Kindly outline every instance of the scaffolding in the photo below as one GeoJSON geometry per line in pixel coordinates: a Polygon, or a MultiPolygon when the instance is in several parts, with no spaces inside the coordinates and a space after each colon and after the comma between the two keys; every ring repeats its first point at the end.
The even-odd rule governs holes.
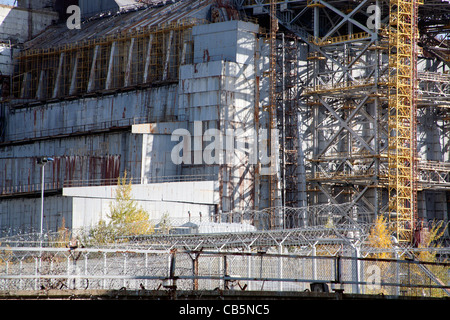
{"type": "Polygon", "coordinates": [[[58,99],[63,97],[103,92],[129,87],[133,87],[178,80],[178,71],[180,65],[192,62],[193,58],[192,38],[191,31],[194,25],[207,23],[204,20],[189,18],[177,22],[167,23],[157,27],[151,26],[127,33],[121,33],[46,49],[32,49],[23,51],[18,58],[18,71],[13,78],[13,90],[14,98],[24,100],[41,100],[58,99]]]}
{"type": "MultiPolygon", "coordinates": [[[[446,1],[432,0],[425,2],[418,0],[380,0],[375,3],[380,17],[378,26],[368,26],[375,1],[363,0],[355,2],[318,0],[293,1],[286,3],[276,3],[276,13],[279,24],[285,34],[292,32],[306,46],[297,62],[306,64],[306,68],[299,69],[298,77],[300,90],[297,114],[301,122],[308,205],[349,202],[359,205],[374,215],[386,215],[395,226],[395,235],[404,246],[410,244],[414,234],[414,222],[417,215],[418,190],[447,190],[450,185],[445,155],[427,157],[433,164],[418,161],[417,120],[416,107],[422,113],[431,107],[439,118],[432,118],[441,124],[437,130],[446,131],[450,117],[447,110],[450,103],[448,69],[450,8],[446,1]]],[[[268,13],[269,1],[237,0],[238,6],[250,13],[262,15],[268,13]]],[[[281,137],[284,146],[287,142],[287,125],[283,121],[281,137]]],[[[284,113],[278,112],[279,122],[289,119],[284,108],[284,113]]],[[[278,60],[283,59],[283,50],[278,51],[278,60]]],[[[280,156],[283,164],[285,154],[281,148],[280,156]]],[[[288,71],[283,69],[282,76],[287,77],[288,71]]],[[[419,130],[427,130],[422,123],[419,130]]],[[[283,194],[287,205],[288,196],[283,194]]]]}
{"type": "Polygon", "coordinates": [[[280,161],[282,185],[282,203],[288,207],[297,207],[301,206],[301,200],[299,196],[299,175],[298,171],[299,157],[299,135],[298,110],[299,93],[298,62],[298,41],[297,37],[287,34],[281,33],[278,40],[277,51],[277,112],[278,126],[280,134],[280,161]]]}
{"type": "MultiPolygon", "coordinates": [[[[270,1],[270,29],[268,34],[269,54],[269,72],[268,70],[269,90],[269,105],[265,107],[268,115],[268,128],[270,132],[268,139],[268,148],[271,152],[271,165],[269,174],[267,178],[269,192],[268,207],[275,207],[278,199],[279,198],[278,193],[279,188],[278,173],[273,170],[274,164],[272,161],[274,160],[273,156],[275,152],[276,141],[273,141],[272,133],[276,126],[277,119],[276,118],[276,110],[277,106],[276,101],[276,92],[277,76],[276,69],[277,53],[276,51],[277,41],[276,37],[278,29],[278,20],[276,16],[276,2],[273,0],[270,1]]],[[[275,214],[271,212],[271,227],[275,227],[278,223],[275,218],[275,214]]]]}
{"type": "Polygon", "coordinates": [[[395,222],[395,233],[399,243],[410,243],[413,237],[414,223],[417,217],[417,168],[416,163],[417,159],[416,152],[417,148],[416,129],[417,77],[417,47],[418,33],[417,26],[419,1],[413,0],[390,1],[389,22],[389,67],[390,71],[389,78],[389,115],[388,128],[389,132],[388,149],[389,182],[388,186],[389,198],[389,220],[395,222]]]}
{"type": "MultiPolygon", "coordinates": [[[[308,167],[307,179],[309,200],[309,204],[350,202],[372,213],[372,218],[382,210],[382,191],[385,181],[381,174],[386,166],[383,154],[384,144],[387,138],[383,130],[386,120],[383,111],[384,104],[382,100],[386,90],[387,78],[386,72],[382,69],[383,59],[383,50],[378,33],[371,30],[361,30],[361,24],[352,17],[352,12],[356,12],[357,8],[335,7],[324,1],[310,1],[308,7],[313,18],[313,34],[306,37],[309,48],[307,59],[307,72],[303,79],[305,83],[302,98],[302,107],[309,116],[310,148],[307,155],[308,167]],[[332,10],[338,14],[330,22],[330,31],[321,29],[321,24],[329,19],[325,10],[332,10]]],[[[367,2],[360,5],[368,5],[367,2]]]]}

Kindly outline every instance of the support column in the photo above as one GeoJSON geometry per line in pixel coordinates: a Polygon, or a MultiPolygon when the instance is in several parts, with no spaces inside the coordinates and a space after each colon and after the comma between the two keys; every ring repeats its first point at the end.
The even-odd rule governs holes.
{"type": "Polygon", "coordinates": [[[76,82],[77,72],[79,60],[80,55],[80,51],[77,51],[75,58],[74,65],[72,73],[70,87],[69,91],[69,95],[72,95],[76,93],[76,82]]]}
{"type": "Polygon", "coordinates": [[[39,80],[37,89],[36,94],[36,99],[38,99],[38,100],[42,99],[44,95],[43,92],[43,85],[44,80],[45,72],[44,70],[41,70],[39,80]]]}
{"type": "Polygon", "coordinates": [[[168,37],[169,37],[168,40],[167,46],[166,57],[163,72],[163,80],[167,80],[167,79],[169,75],[169,69],[171,50],[174,30],[171,30],[168,37]]]}
{"type": "Polygon", "coordinates": [[[97,57],[99,49],[99,45],[96,45],[94,51],[94,53],[91,67],[90,72],[89,80],[87,90],[87,92],[91,92],[94,88],[95,90],[95,79],[96,65],[97,57]]]}
{"type": "Polygon", "coordinates": [[[111,46],[110,58],[109,59],[107,75],[105,87],[106,91],[107,90],[111,88],[112,79],[113,75],[114,58],[116,47],[116,42],[113,42],[111,46]]]}
{"type": "Polygon", "coordinates": [[[145,84],[148,80],[149,70],[151,59],[151,54],[153,39],[154,35],[152,34],[151,33],[148,42],[147,52],[145,65],[144,70],[143,81],[145,84]]]}
{"type": "Polygon", "coordinates": [[[127,64],[125,72],[124,86],[126,87],[130,85],[130,80],[132,64],[133,48],[134,48],[135,38],[132,38],[131,41],[128,53],[127,64]]]}
{"type": "Polygon", "coordinates": [[[58,67],[57,74],[55,81],[54,86],[52,97],[52,98],[56,98],[58,96],[59,92],[61,76],[63,63],[64,63],[65,53],[66,52],[62,52],[60,55],[58,67]]]}

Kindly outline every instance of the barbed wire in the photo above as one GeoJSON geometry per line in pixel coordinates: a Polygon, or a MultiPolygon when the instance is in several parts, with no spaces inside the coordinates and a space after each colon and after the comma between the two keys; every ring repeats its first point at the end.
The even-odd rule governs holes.
{"type": "MultiPolygon", "coordinates": [[[[29,247],[68,247],[71,240],[76,238],[82,246],[98,248],[111,247],[117,248],[144,247],[172,248],[176,246],[194,248],[205,246],[216,248],[276,246],[281,243],[291,246],[305,246],[312,247],[314,243],[319,243],[324,246],[328,246],[333,253],[335,246],[353,246],[358,242],[366,252],[378,252],[379,248],[370,247],[367,240],[374,223],[374,214],[360,206],[350,203],[342,204],[325,204],[301,208],[279,207],[231,213],[215,221],[213,217],[203,218],[170,218],[164,221],[160,220],[152,220],[123,225],[108,226],[100,230],[93,228],[82,228],[70,230],[62,227],[59,231],[48,231],[42,234],[31,228],[25,229],[4,229],[0,231],[0,246],[29,247]],[[217,228],[204,229],[210,232],[199,232],[202,225],[213,226],[217,228]]],[[[448,247],[448,230],[450,226],[450,221],[441,221],[429,220],[422,222],[423,226],[429,228],[441,223],[441,230],[446,230],[445,236],[433,243],[434,247],[448,247]]],[[[387,223],[385,227],[389,230],[391,224],[387,223]]],[[[392,248],[385,249],[392,252],[392,248]]]]}

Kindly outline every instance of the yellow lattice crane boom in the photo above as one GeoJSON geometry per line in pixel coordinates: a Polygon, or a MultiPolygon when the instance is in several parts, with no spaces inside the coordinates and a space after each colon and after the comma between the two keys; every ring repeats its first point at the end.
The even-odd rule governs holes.
{"type": "Polygon", "coordinates": [[[416,135],[417,68],[417,49],[418,31],[417,27],[418,13],[418,5],[423,4],[423,0],[391,0],[389,7],[389,67],[390,71],[389,78],[389,122],[388,126],[389,132],[388,158],[389,174],[389,220],[393,224],[398,241],[402,244],[407,244],[412,242],[417,210],[416,135]]]}

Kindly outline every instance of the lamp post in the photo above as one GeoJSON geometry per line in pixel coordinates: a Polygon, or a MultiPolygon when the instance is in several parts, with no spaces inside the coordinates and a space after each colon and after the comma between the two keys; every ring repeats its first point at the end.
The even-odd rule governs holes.
{"type": "Polygon", "coordinates": [[[42,247],[43,237],[43,229],[44,209],[44,178],[45,172],[44,167],[45,169],[45,164],[49,162],[51,162],[55,159],[48,157],[41,157],[43,158],[39,158],[37,162],[41,167],[41,205],[40,226],[40,247],[42,247]]]}

